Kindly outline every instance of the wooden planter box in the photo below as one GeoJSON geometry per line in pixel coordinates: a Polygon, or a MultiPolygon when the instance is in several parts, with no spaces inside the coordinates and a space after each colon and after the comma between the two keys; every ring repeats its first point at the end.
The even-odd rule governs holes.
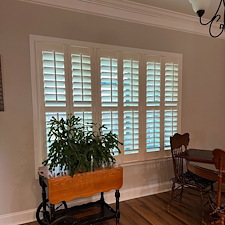
{"type": "MultiPolygon", "coordinates": [[[[59,203],[63,201],[69,201],[81,197],[86,197],[91,196],[98,193],[102,193],[101,196],[101,200],[96,203],[101,205],[100,208],[105,208],[109,210],[111,214],[108,217],[108,219],[113,218],[117,218],[117,224],[120,215],[119,210],[119,190],[122,186],[123,182],[123,167],[115,165],[113,168],[107,169],[101,169],[91,172],[80,173],[76,174],[72,177],[68,175],[61,176],[57,177],[52,177],[47,168],[43,167],[39,168],[40,184],[45,193],[45,187],[48,187],[47,195],[50,203],[55,204],[59,203]],[[114,210],[104,202],[103,192],[107,192],[111,190],[117,190],[115,195],[116,199],[116,210],[114,210]]],[[[96,221],[101,221],[106,219],[102,215],[102,218],[98,218],[94,217],[96,221]]],[[[76,212],[79,211],[76,205],[76,212]]],[[[43,202],[45,201],[46,197],[44,197],[43,202]]],[[[70,211],[69,213],[71,216],[72,214],[70,211]]],[[[104,213],[106,216],[107,214],[105,211],[104,213]]],[[[83,222],[82,225],[87,223],[83,222]]],[[[82,221],[86,221],[83,218],[82,221]]],[[[53,218],[55,216],[50,216],[53,218]]]]}

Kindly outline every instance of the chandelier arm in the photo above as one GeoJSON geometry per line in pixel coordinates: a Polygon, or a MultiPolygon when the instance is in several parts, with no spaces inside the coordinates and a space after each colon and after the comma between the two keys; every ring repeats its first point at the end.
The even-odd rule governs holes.
{"type": "Polygon", "coordinates": [[[206,23],[203,23],[201,19],[203,14],[206,12],[203,10],[199,10],[199,12],[202,11],[204,12],[201,14],[199,14],[200,19],[200,23],[203,25],[207,25],[211,23],[218,17],[219,17],[216,22],[218,22],[221,17],[222,16],[218,15],[219,10],[222,4],[222,1],[224,6],[225,6],[225,0],[220,0],[219,6],[218,7],[214,15],[211,20],[206,23]]]}
{"type": "Polygon", "coordinates": [[[217,35],[213,35],[211,31],[212,29],[213,20],[211,24],[210,22],[209,29],[209,33],[211,37],[216,38],[220,36],[223,32],[223,29],[221,28],[223,25],[224,24],[220,24],[220,28],[221,30],[217,35]]]}
{"type": "Polygon", "coordinates": [[[224,10],[224,16],[223,20],[224,18],[223,29],[222,27],[223,31],[225,27],[225,0],[223,0],[224,10]]]}
{"type": "Polygon", "coordinates": [[[223,33],[225,26],[225,0],[220,0],[219,6],[218,7],[213,17],[212,18],[212,19],[205,23],[202,22],[202,15],[204,14],[204,10],[203,13],[199,12],[200,14],[199,19],[200,17],[200,24],[205,25],[209,25],[209,33],[211,37],[215,38],[219,36],[223,33]],[[221,23],[219,27],[221,30],[217,35],[213,35],[212,30],[212,26],[214,22],[218,23],[221,18],[221,15],[218,14],[220,8],[222,4],[223,2],[224,10],[224,22],[222,25],[221,23]]]}
{"type": "Polygon", "coordinates": [[[203,25],[207,25],[213,23],[214,20],[218,17],[219,17],[216,22],[218,22],[218,20],[219,20],[221,16],[219,15],[217,15],[215,14],[212,19],[205,23],[202,22],[202,17],[199,17],[200,21],[200,24],[203,25]]]}
{"type": "Polygon", "coordinates": [[[209,32],[210,36],[215,38],[221,35],[225,29],[225,0],[220,0],[219,3],[218,7],[213,16],[208,22],[204,22],[202,17],[204,14],[208,4],[209,4],[209,1],[203,0],[189,0],[189,1],[192,5],[194,12],[196,12],[199,18],[201,26],[202,25],[209,25],[209,32]],[[213,34],[213,30],[217,27],[213,24],[218,25],[218,32],[216,28],[216,30],[217,34],[215,35],[213,34]],[[222,8],[222,3],[223,5],[223,13],[219,13],[220,9],[222,11],[221,6],[222,8]],[[223,19],[222,21],[222,17],[223,15],[223,19]]]}

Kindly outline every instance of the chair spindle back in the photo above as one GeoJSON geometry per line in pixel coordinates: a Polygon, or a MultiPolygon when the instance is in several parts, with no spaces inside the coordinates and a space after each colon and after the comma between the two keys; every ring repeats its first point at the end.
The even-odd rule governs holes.
{"type": "Polygon", "coordinates": [[[180,175],[182,175],[184,171],[183,170],[184,164],[183,166],[183,161],[185,161],[181,158],[176,156],[185,151],[187,151],[187,147],[189,143],[190,138],[189,137],[189,133],[186,133],[182,135],[178,133],[175,133],[171,138],[170,136],[170,141],[172,157],[173,161],[174,173],[176,178],[179,179],[180,175]]]}

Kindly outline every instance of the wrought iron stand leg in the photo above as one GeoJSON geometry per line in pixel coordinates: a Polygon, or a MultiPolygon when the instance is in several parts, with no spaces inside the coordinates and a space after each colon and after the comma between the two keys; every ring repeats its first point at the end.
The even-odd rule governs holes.
{"type": "Polygon", "coordinates": [[[54,219],[55,211],[55,205],[54,204],[50,204],[50,222],[52,223],[54,219]]]}
{"type": "Polygon", "coordinates": [[[46,201],[47,203],[46,199],[47,200],[46,192],[45,187],[46,189],[46,185],[44,181],[43,177],[39,176],[39,181],[40,185],[42,188],[42,198],[43,212],[43,216],[46,222],[47,220],[48,222],[48,219],[46,207],[46,201]]]}
{"type": "Polygon", "coordinates": [[[104,202],[105,204],[104,196],[104,192],[101,192],[100,205],[101,203],[101,216],[104,217],[104,202]]]}
{"type": "Polygon", "coordinates": [[[116,190],[115,194],[116,202],[116,225],[119,225],[120,213],[119,206],[119,202],[120,194],[119,190],[116,190]]]}
{"type": "Polygon", "coordinates": [[[101,199],[100,197],[101,204],[104,204],[104,192],[101,192],[101,199]]]}

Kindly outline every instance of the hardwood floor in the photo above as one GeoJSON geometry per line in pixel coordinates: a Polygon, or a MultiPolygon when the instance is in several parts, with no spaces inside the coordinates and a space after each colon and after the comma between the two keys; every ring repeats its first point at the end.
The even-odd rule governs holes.
{"type": "MultiPolygon", "coordinates": [[[[170,194],[169,192],[162,193],[158,194],[125,201],[120,203],[121,218],[120,219],[120,225],[197,225],[201,224],[201,220],[200,199],[198,192],[193,191],[185,190],[181,204],[177,200],[173,201],[170,212],[167,212],[166,208],[169,200],[170,194]]],[[[101,223],[95,225],[115,225],[115,218],[101,223]]],[[[24,224],[25,225],[38,225],[38,223],[36,222],[24,224]]]]}

